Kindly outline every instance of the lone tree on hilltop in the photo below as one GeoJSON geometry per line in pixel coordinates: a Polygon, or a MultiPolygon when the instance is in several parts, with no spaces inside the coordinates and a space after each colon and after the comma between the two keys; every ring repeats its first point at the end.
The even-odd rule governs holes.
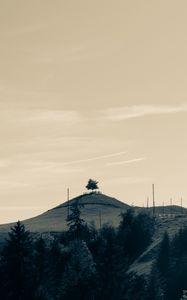
{"type": "Polygon", "coordinates": [[[92,191],[92,192],[100,188],[98,186],[98,181],[91,179],[90,178],[86,186],[87,189],[92,191]]]}

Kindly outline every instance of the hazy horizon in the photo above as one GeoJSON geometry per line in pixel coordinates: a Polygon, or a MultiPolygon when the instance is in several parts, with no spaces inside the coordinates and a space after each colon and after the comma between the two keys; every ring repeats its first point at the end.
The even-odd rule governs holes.
{"type": "Polygon", "coordinates": [[[146,205],[147,197],[152,197],[152,183],[155,183],[155,199],[157,205],[168,204],[173,198],[173,204],[180,205],[180,199],[183,198],[183,205],[187,208],[187,143],[185,134],[187,127],[187,56],[187,21],[186,16],[187,2],[183,0],[177,2],[169,0],[159,1],[148,0],[140,1],[105,0],[85,1],[65,0],[15,1],[0,0],[0,116],[1,120],[0,179],[0,223],[22,219],[36,215],[66,200],[66,191],[69,186],[71,198],[85,192],[85,186],[89,178],[98,180],[101,191],[129,204],[146,205]]]}

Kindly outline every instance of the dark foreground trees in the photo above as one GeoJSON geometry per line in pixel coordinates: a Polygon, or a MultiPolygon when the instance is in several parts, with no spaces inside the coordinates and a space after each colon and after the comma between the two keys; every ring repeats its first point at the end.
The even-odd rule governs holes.
{"type": "Polygon", "coordinates": [[[154,296],[157,294],[157,298],[153,299],[170,300],[181,300],[182,296],[187,289],[187,235],[187,228],[183,228],[178,232],[172,240],[170,240],[166,232],[160,244],[157,255],[157,259],[153,265],[149,283],[148,296],[152,297],[151,294],[155,290],[154,296]]]}
{"type": "Polygon", "coordinates": [[[96,267],[94,262],[93,257],[85,242],[77,239],[70,243],[69,248],[69,259],[66,265],[65,270],[63,273],[60,289],[60,299],[67,300],[71,299],[84,300],[90,300],[94,299],[95,292],[96,288],[96,267]]]}
{"type": "Polygon", "coordinates": [[[17,221],[17,224],[12,228],[2,253],[1,262],[1,285],[1,295],[3,295],[3,299],[13,300],[17,299],[22,300],[28,299],[28,300],[33,298],[33,288],[35,284],[35,280],[33,270],[33,263],[32,265],[33,253],[32,240],[29,232],[25,230],[24,225],[17,221]]]}
{"type": "Polygon", "coordinates": [[[118,240],[122,249],[124,257],[128,258],[129,263],[133,262],[145,249],[150,243],[151,241],[154,230],[154,221],[148,214],[142,213],[136,215],[134,211],[131,209],[121,215],[121,220],[118,231],[118,240]]]}
{"type": "Polygon", "coordinates": [[[70,214],[67,219],[68,233],[71,238],[72,239],[76,239],[81,238],[82,235],[85,227],[85,222],[81,217],[81,210],[80,212],[81,207],[80,207],[79,203],[73,203],[75,204],[71,205],[70,212],[71,210],[70,214]]]}
{"type": "Polygon", "coordinates": [[[130,265],[137,257],[150,244],[153,224],[151,218],[146,215],[137,215],[130,211],[123,215],[119,228],[114,228],[108,225],[103,226],[99,231],[87,225],[81,217],[81,207],[74,205],[71,209],[71,213],[67,221],[69,230],[61,235],[53,235],[50,240],[43,239],[42,237],[33,235],[26,230],[24,225],[19,222],[11,229],[9,236],[1,253],[0,268],[0,293],[3,300],[97,300],[136,300],[134,299],[144,300],[146,294],[147,284],[144,278],[127,272],[130,265]]]}

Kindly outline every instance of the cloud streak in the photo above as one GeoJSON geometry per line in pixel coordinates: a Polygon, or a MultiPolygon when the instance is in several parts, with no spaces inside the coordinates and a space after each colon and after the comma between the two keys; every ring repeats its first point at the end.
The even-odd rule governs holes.
{"type": "MultiPolygon", "coordinates": [[[[23,158],[21,164],[24,170],[26,171],[33,172],[38,172],[36,173],[47,171],[51,174],[56,173],[60,173],[64,174],[71,173],[79,173],[85,171],[80,166],[76,166],[84,163],[91,162],[99,160],[111,158],[121,156],[127,153],[128,152],[123,151],[119,152],[101,156],[98,156],[90,158],[66,162],[60,161],[40,160],[36,160],[30,161],[27,160],[23,161],[23,158]]],[[[0,185],[1,187],[1,183],[0,181],[0,185]]]]}
{"type": "Polygon", "coordinates": [[[28,183],[21,182],[15,181],[10,181],[6,180],[8,181],[2,180],[4,181],[0,180],[0,187],[1,189],[6,188],[6,189],[15,188],[19,188],[17,189],[21,188],[28,187],[31,185],[28,183]]]}
{"type": "Polygon", "coordinates": [[[153,115],[171,114],[187,112],[187,104],[182,104],[177,106],[163,105],[140,105],[128,106],[113,108],[107,109],[103,114],[104,119],[112,121],[121,121],[134,118],[138,118],[153,115]]]}
{"type": "Polygon", "coordinates": [[[129,160],[123,161],[114,162],[110,163],[107,163],[107,166],[116,166],[128,164],[134,163],[146,160],[146,158],[144,157],[140,157],[142,158],[137,158],[129,160]]]}
{"type": "Polygon", "coordinates": [[[81,118],[80,114],[76,111],[60,110],[43,110],[39,111],[35,111],[27,117],[26,121],[31,122],[38,122],[42,123],[47,122],[58,122],[71,123],[75,123],[81,120],[81,118]]]}
{"type": "Polygon", "coordinates": [[[64,163],[61,165],[66,165],[64,166],[69,165],[76,164],[88,162],[92,162],[93,161],[105,159],[115,157],[123,155],[127,153],[126,151],[121,151],[123,152],[119,152],[111,154],[100,156],[98,156],[90,158],[79,160],[77,160],[69,162],[64,163]]]}
{"type": "Polygon", "coordinates": [[[119,177],[106,180],[105,183],[112,185],[119,185],[128,184],[126,185],[135,184],[148,182],[152,182],[152,178],[145,177],[141,176],[143,177],[119,177]]]}

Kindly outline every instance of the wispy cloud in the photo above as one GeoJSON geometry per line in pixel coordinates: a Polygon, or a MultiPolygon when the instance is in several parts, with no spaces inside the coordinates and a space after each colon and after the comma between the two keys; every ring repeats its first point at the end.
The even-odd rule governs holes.
{"type": "Polygon", "coordinates": [[[96,38],[98,39],[88,39],[86,42],[82,43],[74,43],[76,44],[70,46],[66,45],[60,48],[56,46],[55,50],[54,47],[49,47],[44,49],[42,48],[39,56],[38,53],[33,60],[33,62],[37,63],[48,64],[57,64],[78,62],[82,61],[86,61],[105,56],[109,56],[119,51],[123,48],[123,43],[122,43],[118,40],[116,40],[114,44],[109,41],[96,38]]]}
{"type": "Polygon", "coordinates": [[[79,160],[72,161],[64,163],[62,164],[65,165],[77,164],[81,163],[94,161],[104,159],[115,157],[123,155],[127,153],[126,151],[121,151],[123,152],[119,152],[111,154],[100,156],[98,156],[90,158],[79,160]]]}
{"type": "Polygon", "coordinates": [[[26,167],[28,168],[30,172],[38,173],[39,172],[50,172],[50,174],[62,174],[75,173],[79,173],[85,171],[81,168],[73,167],[67,165],[63,163],[58,162],[48,162],[43,161],[39,162],[26,163],[25,166],[26,167]]]}
{"type": "Polygon", "coordinates": [[[14,181],[10,181],[0,180],[0,188],[3,189],[3,188],[8,189],[12,188],[15,189],[13,188],[18,188],[29,187],[30,185],[31,184],[22,182],[14,181]]]}
{"type": "Polygon", "coordinates": [[[128,119],[142,117],[151,115],[170,114],[185,112],[187,112],[187,104],[183,104],[174,106],[166,105],[140,105],[128,106],[113,108],[108,109],[104,112],[102,114],[104,118],[105,119],[113,121],[120,121],[128,119]]]}
{"type": "Polygon", "coordinates": [[[39,123],[48,122],[63,122],[67,123],[72,122],[77,122],[81,120],[81,116],[77,111],[65,110],[42,110],[40,111],[33,111],[27,118],[27,122],[41,122],[39,123]]]}
{"type": "Polygon", "coordinates": [[[136,184],[148,182],[152,182],[152,178],[145,177],[141,176],[143,177],[119,177],[106,180],[105,181],[104,183],[107,184],[122,185],[126,184],[128,185],[132,184],[136,184]]]}
{"type": "Polygon", "coordinates": [[[144,157],[140,157],[142,158],[137,158],[129,160],[115,162],[107,163],[107,166],[116,166],[128,164],[135,163],[137,162],[146,160],[146,158],[144,157]]]}

